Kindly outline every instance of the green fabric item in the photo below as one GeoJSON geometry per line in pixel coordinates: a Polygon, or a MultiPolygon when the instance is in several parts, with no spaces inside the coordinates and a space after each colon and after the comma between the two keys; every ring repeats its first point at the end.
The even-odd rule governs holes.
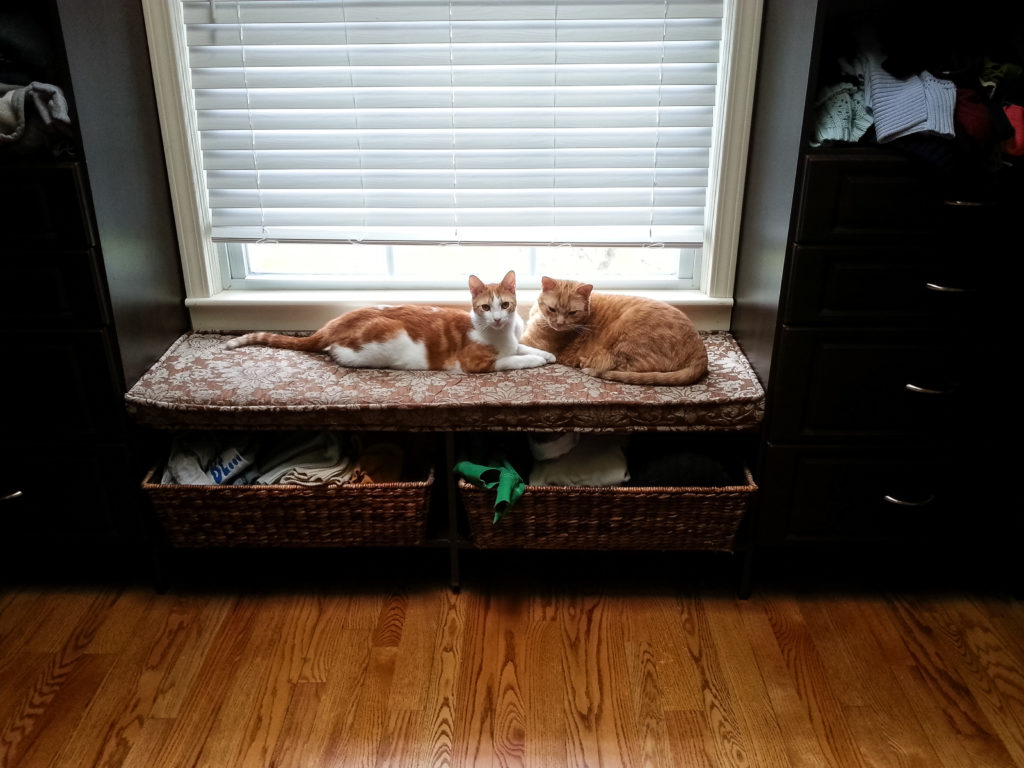
{"type": "Polygon", "coordinates": [[[522,495],[525,489],[525,481],[504,457],[494,462],[500,466],[481,465],[468,461],[459,461],[452,470],[476,486],[495,491],[494,515],[493,522],[497,523],[522,495]]]}

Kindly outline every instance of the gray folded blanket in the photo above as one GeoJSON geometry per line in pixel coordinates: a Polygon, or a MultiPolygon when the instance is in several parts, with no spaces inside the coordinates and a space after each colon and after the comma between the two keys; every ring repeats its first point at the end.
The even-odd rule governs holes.
{"type": "Polygon", "coordinates": [[[37,82],[33,82],[27,85],[12,85],[0,83],[0,143],[15,142],[23,139],[33,114],[41,120],[44,128],[56,128],[60,126],[69,126],[71,122],[65,97],[62,90],[58,86],[37,82]]]}

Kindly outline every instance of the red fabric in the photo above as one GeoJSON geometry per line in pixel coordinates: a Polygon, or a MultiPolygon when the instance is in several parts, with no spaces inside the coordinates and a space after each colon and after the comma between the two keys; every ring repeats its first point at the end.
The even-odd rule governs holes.
{"type": "Polygon", "coordinates": [[[978,92],[968,89],[958,88],[956,93],[955,118],[957,123],[971,138],[981,142],[986,142],[990,140],[990,118],[988,107],[978,92]]]}
{"type": "Polygon", "coordinates": [[[1002,150],[1007,154],[1015,156],[1020,156],[1024,155],[1024,106],[1018,105],[1008,105],[1004,107],[1004,111],[1007,117],[1014,129],[1015,133],[1014,137],[1002,142],[1002,150]]]}

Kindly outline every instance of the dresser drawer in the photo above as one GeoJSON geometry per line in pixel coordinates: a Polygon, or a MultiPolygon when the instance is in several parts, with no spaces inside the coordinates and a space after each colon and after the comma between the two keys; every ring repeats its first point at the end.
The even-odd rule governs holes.
{"type": "Polygon", "coordinates": [[[902,157],[876,152],[824,153],[805,155],[796,226],[796,241],[801,242],[837,243],[867,241],[882,243],[887,238],[907,242],[919,237],[932,237],[941,221],[939,214],[941,201],[925,183],[914,166],[902,157]]]}
{"type": "Polygon", "coordinates": [[[52,165],[0,165],[3,182],[0,186],[0,226],[3,232],[5,248],[18,247],[47,250],[88,248],[95,246],[91,216],[86,206],[88,198],[82,167],[77,163],[61,163],[52,165]]]}
{"type": "Polygon", "coordinates": [[[791,324],[948,324],[962,320],[975,308],[978,293],[975,287],[976,276],[964,265],[963,256],[945,258],[934,249],[854,246],[798,246],[793,247],[791,272],[785,299],[784,322],[791,324]]]}
{"type": "Polygon", "coordinates": [[[763,474],[773,480],[764,487],[761,503],[766,513],[759,518],[758,539],[767,544],[793,544],[832,541],[876,541],[906,537],[923,539],[955,533],[958,516],[970,517],[962,525],[976,529],[980,520],[976,511],[960,503],[967,485],[977,480],[965,472],[962,464],[926,445],[852,447],[834,446],[795,447],[770,445],[765,449],[763,474]]]}
{"type": "Polygon", "coordinates": [[[20,329],[95,328],[109,323],[108,311],[104,300],[105,290],[98,272],[95,252],[90,249],[85,251],[57,251],[40,254],[21,250],[13,250],[6,269],[12,285],[26,287],[35,286],[41,290],[12,290],[0,305],[0,317],[4,328],[20,329]]]}
{"type": "Polygon", "coordinates": [[[769,406],[769,439],[780,441],[815,439],[892,437],[949,432],[955,428],[967,396],[968,380],[978,378],[966,337],[955,341],[950,335],[905,329],[825,330],[784,328],[777,350],[778,361],[769,406]]]}
{"type": "Polygon", "coordinates": [[[131,518],[136,518],[141,494],[136,492],[136,479],[123,446],[91,446],[86,451],[79,445],[50,442],[41,450],[26,451],[23,444],[3,444],[5,461],[0,470],[0,539],[17,534],[15,540],[22,544],[25,534],[58,538],[90,533],[107,533],[131,523],[131,518]]]}
{"type": "Polygon", "coordinates": [[[123,391],[116,363],[116,353],[107,331],[55,332],[5,332],[0,333],[0,343],[11,362],[4,389],[6,399],[2,419],[4,437],[22,443],[46,444],[55,440],[76,442],[123,439],[125,428],[123,401],[123,391]]]}

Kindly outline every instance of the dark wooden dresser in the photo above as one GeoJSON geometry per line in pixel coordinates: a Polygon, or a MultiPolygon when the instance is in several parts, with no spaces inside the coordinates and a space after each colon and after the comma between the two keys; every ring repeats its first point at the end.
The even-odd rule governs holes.
{"type": "Polygon", "coordinates": [[[1019,419],[1015,384],[1011,315],[1016,268],[1015,224],[1024,208],[1019,187],[958,188],[920,156],[873,142],[811,147],[812,111],[829,36],[843,29],[843,14],[872,4],[767,1],[732,331],[766,387],[766,413],[755,477],[761,490],[753,533],[758,553],[785,559],[796,553],[853,552],[863,565],[869,552],[895,553],[898,558],[929,552],[950,566],[963,555],[1009,563],[1022,531],[1019,505],[1012,492],[1013,450],[1019,419]]]}
{"type": "Polygon", "coordinates": [[[879,148],[806,152],[801,160],[792,237],[782,293],[761,468],[765,483],[759,538],[767,544],[912,538],[916,541],[976,533],[982,518],[992,518],[993,509],[969,509],[985,492],[985,436],[994,437],[998,416],[978,411],[994,384],[985,379],[988,342],[1001,329],[989,327],[984,302],[993,298],[985,289],[999,243],[1010,241],[1010,215],[1001,201],[949,199],[912,160],[879,148]]]}
{"type": "MultiPolygon", "coordinates": [[[[143,551],[140,484],[148,465],[147,448],[124,414],[124,392],[186,326],[179,262],[163,174],[140,183],[138,173],[148,170],[161,173],[159,134],[152,105],[124,85],[139,60],[126,52],[127,38],[115,35],[98,50],[87,23],[63,23],[59,3],[33,1],[4,3],[2,49],[6,77],[19,76],[59,88],[71,118],[64,131],[46,129],[30,101],[25,108],[26,131],[21,139],[0,143],[0,228],[3,232],[4,297],[0,304],[0,343],[4,352],[4,399],[0,445],[0,561],[18,577],[54,573],[65,564],[81,576],[94,567],[131,561],[143,551]]],[[[110,9],[118,24],[141,23],[141,13],[110,9]]],[[[89,13],[88,9],[71,6],[71,13],[89,13]]]]}

